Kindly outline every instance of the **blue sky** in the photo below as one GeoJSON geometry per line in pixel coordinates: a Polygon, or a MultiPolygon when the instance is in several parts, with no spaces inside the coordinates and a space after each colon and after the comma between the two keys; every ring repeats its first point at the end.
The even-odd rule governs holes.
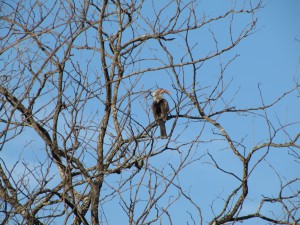
{"type": "Polygon", "coordinates": [[[243,46],[241,57],[241,61],[238,65],[238,67],[244,67],[248,76],[243,76],[243,81],[247,84],[249,80],[252,83],[260,82],[270,90],[276,90],[280,91],[292,84],[290,81],[299,69],[299,58],[300,44],[295,39],[300,37],[300,27],[298,23],[300,19],[299,11],[300,7],[300,2],[296,0],[286,1],[267,1],[264,8],[260,11],[259,15],[258,28],[260,28],[256,34],[249,38],[247,43],[243,46]]]}
{"type": "MultiPolygon", "coordinates": [[[[299,77],[300,67],[300,0],[269,0],[264,3],[264,7],[258,14],[257,32],[248,37],[229,54],[221,57],[224,62],[237,53],[239,57],[231,64],[226,74],[228,81],[232,79],[231,87],[228,93],[228,97],[238,91],[233,103],[240,107],[255,107],[261,103],[258,85],[259,84],[266,103],[272,102],[284,92],[293,87],[293,77],[299,77]]],[[[195,163],[183,171],[179,177],[184,187],[191,192],[192,197],[203,209],[204,222],[211,217],[209,204],[220,194],[228,194],[236,184],[234,179],[221,175],[216,169],[209,165],[209,158],[204,156],[207,152],[211,153],[220,164],[230,171],[235,171],[240,168],[238,161],[226,150],[222,144],[215,144],[199,145],[196,156],[201,157],[200,163],[195,163]]],[[[247,212],[254,212],[262,194],[274,194],[278,192],[279,184],[274,171],[268,163],[274,163],[280,175],[287,179],[298,176],[299,164],[291,162],[291,158],[283,152],[275,151],[270,154],[264,163],[260,164],[257,171],[253,173],[253,180],[251,177],[249,198],[243,208],[247,212]]],[[[221,119],[222,124],[230,134],[239,139],[245,138],[245,145],[250,148],[254,145],[263,141],[267,136],[267,130],[265,121],[254,115],[250,117],[225,117],[221,119]]],[[[272,110],[268,112],[277,126],[281,123],[288,123],[298,119],[300,114],[299,98],[295,94],[286,98],[272,110]]],[[[12,148],[22,150],[24,135],[20,140],[8,145],[1,153],[1,158],[8,162],[17,155],[11,155],[12,148]]],[[[202,1],[205,6],[204,10],[212,14],[216,14],[225,7],[229,7],[231,4],[222,3],[218,0],[208,2],[202,1]]],[[[179,157],[177,153],[167,152],[152,162],[158,166],[165,165],[169,162],[174,163],[179,157]]],[[[180,200],[179,204],[171,208],[176,214],[177,224],[187,217],[185,206],[185,202],[180,200]]],[[[161,73],[151,73],[151,78],[145,78],[146,81],[141,88],[149,89],[162,80],[161,73]]],[[[115,210],[108,210],[107,215],[112,214],[111,224],[115,224],[127,216],[123,213],[116,216],[115,210]]],[[[36,158],[40,157],[36,149],[40,149],[40,140],[30,143],[36,158]]],[[[185,129],[185,134],[180,138],[187,138],[199,128],[185,129]]],[[[165,86],[172,91],[169,78],[163,81],[165,86]]],[[[207,67],[208,74],[214,77],[214,72],[209,70],[216,65],[212,64],[207,67]]],[[[115,203],[107,204],[106,209],[114,209],[115,203]]],[[[222,207],[222,200],[218,199],[214,204],[218,209],[218,202],[222,207]]],[[[211,129],[202,136],[209,138],[211,129]]],[[[32,159],[24,154],[20,158],[30,160],[32,159]]],[[[300,130],[290,129],[291,134],[300,130]]],[[[256,224],[267,224],[266,222],[260,221],[256,224]]],[[[29,131],[26,138],[33,134],[29,131]]],[[[245,222],[244,224],[255,224],[252,222],[245,222]]],[[[172,123],[168,121],[168,129],[172,123]]],[[[206,43],[202,43],[204,49],[206,43]]]]}

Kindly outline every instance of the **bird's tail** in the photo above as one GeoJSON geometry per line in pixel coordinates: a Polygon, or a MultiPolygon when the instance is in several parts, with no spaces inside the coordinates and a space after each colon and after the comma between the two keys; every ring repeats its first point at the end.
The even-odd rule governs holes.
{"type": "Polygon", "coordinates": [[[159,121],[159,125],[160,129],[161,138],[166,138],[167,136],[166,130],[165,121],[159,121]]]}

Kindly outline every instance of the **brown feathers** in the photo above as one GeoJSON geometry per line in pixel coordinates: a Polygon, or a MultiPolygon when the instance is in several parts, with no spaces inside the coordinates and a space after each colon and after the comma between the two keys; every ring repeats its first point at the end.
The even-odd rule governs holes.
{"type": "Polygon", "coordinates": [[[166,93],[171,94],[166,90],[162,89],[158,89],[152,94],[153,96],[154,101],[152,105],[152,110],[155,121],[157,122],[160,127],[161,136],[162,138],[166,138],[167,136],[166,130],[165,123],[167,120],[168,115],[169,111],[169,107],[168,102],[164,99],[162,95],[164,93],[166,93]]]}

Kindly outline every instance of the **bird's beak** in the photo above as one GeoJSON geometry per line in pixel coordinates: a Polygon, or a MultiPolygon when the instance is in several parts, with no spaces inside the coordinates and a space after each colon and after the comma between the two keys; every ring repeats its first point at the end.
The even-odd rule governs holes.
{"type": "Polygon", "coordinates": [[[160,93],[163,94],[161,93],[166,93],[170,95],[172,94],[167,90],[163,89],[162,89],[160,93]]]}

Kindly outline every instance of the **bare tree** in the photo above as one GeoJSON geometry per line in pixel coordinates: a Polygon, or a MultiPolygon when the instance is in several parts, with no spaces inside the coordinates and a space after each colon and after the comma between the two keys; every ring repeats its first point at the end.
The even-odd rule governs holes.
{"type": "Polygon", "coordinates": [[[240,105],[235,100],[237,96],[231,89],[231,79],[226,77],[227,70],[238,55],[229,53],[255,31],[258,11],[262,8],[262,3],[249,1],[237,2],[229,10],[225,9],[217,15],[206,15],[201,3],[193,1],[121,1],[117,0],[89,1],[19,1],[1,1],[1,83],[0,88],[1,104],[0,108],[1,118],[1,154],[10,154],[13,161],[0,161],[0,216],[2,224],[111,224],[116,217],[129,224],[178,224],[178,213],[187,224],[229,224],[258,219],[275,224],[299,224],[299,177],[281,177],[276,166],[268,157],[275,151],[280,151],[294,163],[299,164],[299,122],[284,123],[282,118],[274,118],[269,111],[287,97],[299,92],[299,84],[295,81],[295,87],[270,102],[266,102],[261,87],[257,90],[261,100],[259,106],[240,105]],[[260,195],[254,210],[245,211],[244,207],[251,198],[251,192],[255,187],[251,179],[266,163],[275,173],[280,186],[276,195],[260,195]],[[158,134],[157,125],[151,114],[151,92],[158,86],[169,89],[173,94],[168,99],[171,108],[167,123],[168,139],[161,139],[158,134]],[[191,181],[196,179],[204,183],[203,176],[197,172],[200,165],[220,173],[228,182],[223,193],[216,193],[209,204],[198,201],[207,194],[200,191],[189,191],[191,181]],[[264,123],[266,129],[263,137],[251,144],[231,131],[225,122],[256,117],[259,123],[264,123]],[[225,153],[236,162],[235,170],[227,169],[226,160],[220,160],[218,155],[225,153]],[[217,70],[214,76],[206,70],[212,63],[217,70]],[[190,176],[186,176],[185,171],[191,171],[190,176]],[[225,54],[230,55],[225,59],[221,57],[225,54]]]}

